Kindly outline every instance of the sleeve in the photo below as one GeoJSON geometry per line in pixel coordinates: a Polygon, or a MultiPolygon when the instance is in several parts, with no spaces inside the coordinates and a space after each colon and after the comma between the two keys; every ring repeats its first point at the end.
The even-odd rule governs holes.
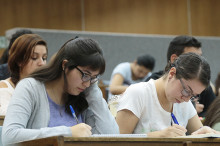
{"type": "Polygon", "coordinates": [[[10,100],[12,95],[11,94],[8,90],[8,88],[0,88],[0,115],[5,115],[8,107],[9,103],[10,100]]]}
{"type": "MultiPolygon", "coordinates": [[[[49,128],[46,124],[42,124],[46,126],[42,126],[41,122],[46,123],[45,121],[47,121],[46,113],[39,118],[39,115],[37,115],[34,110],[36,108],[43,108],[43,106],[38,104],[37,106],[36,102],[37,102],[36,98],[39,98],[38,94],[36,93],[37,87],[32,85],[27,79],[23,79],[25,80],[20,81],[16,87],[8,107],[7,113],[4,121],[2,133],[2,139],[3,145],[7,145],[24,141],[42,138],[54,136],[72,136],[70,128],[65,126],[53,127],[49,128]],[[32,120],[36,123],[40,123],[37,125],[33,125],[30,127],[36,127],[32,129],[28,128],[27,129],[27,124],[32,120]],[[46,118],[41,118],[41,117],[45,117],[46,118]],[[34,116],[32,114],[35,114],[34,116]],[[40,106],[42,107],[37,107],[40,106]]],[[[40,89],[39,87],[38,90],[40,89]]]]}
{"type": "Polygon", "coordinates": [[[95,84],[94,84],[86,90],[86,99],[89,105],[89,109],[93,112],[93,116],[94,120],[91,120],[92,117],[86,117],[86,123],[90,125],[92,128],[92,133],[95,134],[118,134],[119,132],[119,128],[115,120],[115,119],[108,108],[108,106],[102,95],[102,93],[97,84],[96,82],[95,84]]]}
{"type": "Polygon", "coordinates": [[[117,112],[118,111],[125,109],[129,110],[133,113],[139,118],[140,118],[143,110],[143,108],[144,104],[143,106],[144,101],[142,100],[142,96],[143,96],[142,92],[143,91],[139,90],[143,88],[139,86],[142,84],[140,83],[136,84],[133,84],[129,86],[123,94],[119,101],[117,112]]]}
{"type": "Polygon", "coordinates": [[[113,71],[112,74],[112,78],[115,74],[119,74],[122,75],[125,80],[128,76],[127,73],[128,75],[127,66],[125,63],[120,63],[122,64],[117,65],[113,71]]]}

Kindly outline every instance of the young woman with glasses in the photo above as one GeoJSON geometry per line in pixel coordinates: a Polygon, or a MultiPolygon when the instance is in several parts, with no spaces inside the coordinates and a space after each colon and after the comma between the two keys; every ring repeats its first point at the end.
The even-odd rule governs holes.
{"type": "Polygon", "coordinates": [[[187,53],[180,56],[173,64],[168,64],[165,70],[165,74],[160,78],[156,80],[151,79],[149,82],[144,82],[132,85],[128,88],[120,99],[119,104],[116,120],[119,126],[120,133],[147,133],[148,137],[170,137],[183,136],[186,132],[191,134],[201,128],[200,132],[217,132],[212,129],[208,127],[203,126],[199,118],[195,109],[190,101],[191,98],[196,97],[209,85],[210,79],[210,67],[206,60],[202,57],[193,53],[187,53]]]}
{"type": "Polygon", "coordinates": [[[24,79],[19,82],[15,90],[15,94],[13,96],[6,115],[3,127],[3,144],[9,144],[29,140],[53,136],[67,136],[80,137],[89,136],[92,134],[100,134],[119,133],[119,130],[116,121],[109,111],[107,104],[103,98],[101,91],[97,86],[97,82],[100,74],[104,73],[105,67],[105,62],[102,50],[94,40],[90,39],[76,38],[68,41],[62,46],[53,60],[49,64],[37,71],[31,74],[29,78],[24,79]]]}

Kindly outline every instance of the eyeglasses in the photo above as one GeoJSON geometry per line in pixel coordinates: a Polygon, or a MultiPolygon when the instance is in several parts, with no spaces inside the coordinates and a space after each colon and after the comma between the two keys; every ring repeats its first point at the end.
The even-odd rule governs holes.
{"type": "Polygon", "coordinates": [[[92,84],[99,80],[99,75],[94,77],[92,77],[88,74],[87,74],[82,71],[77,67],[74,67],[82,74],[82,78],[81,78],[83,82],[91,81],[89,82],[92,84]]]}
{"type": "Polygon", "coordinates": [[[195,95],[192,93],[193,91],[186,88],[182,80],[183,79],[179,79],[181,84],[183,88],[183,90],[181,92],[182,96],[183,96],[187,98],[188,97],[192,97],[190,99],[192,100],[196,98],[199,98],[199,95],[195,95]]]}

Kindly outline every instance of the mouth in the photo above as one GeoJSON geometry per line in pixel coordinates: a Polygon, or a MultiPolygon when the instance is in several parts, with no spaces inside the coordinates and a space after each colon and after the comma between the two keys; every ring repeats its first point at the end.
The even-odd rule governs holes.
{"type": "Polygon", "coordinates": [[[79,91],[82,92],[86,89],[78,88],[79,91]]]}

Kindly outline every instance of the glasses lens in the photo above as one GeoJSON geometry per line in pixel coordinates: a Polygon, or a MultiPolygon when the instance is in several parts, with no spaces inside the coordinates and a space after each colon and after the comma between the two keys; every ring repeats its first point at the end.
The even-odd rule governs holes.
{"type": "Polygon", "coordinates": [[[98,79],[100,78],[96,77],[92,79],[91,80],[91,84],[95,83],[97,80],[98,82],[98,79]]]}
{"type": "Polygon", "coordinates": [[[86,82],[92,79],[91,78],[89,75],[84,74],[82,78],[83,81],[86,82]]]}
{"type": "Polygon", "coordinates": [[[186,97],[189,97],[190,95],[184,88],[182,91],[182,95],[186,97]]]}

